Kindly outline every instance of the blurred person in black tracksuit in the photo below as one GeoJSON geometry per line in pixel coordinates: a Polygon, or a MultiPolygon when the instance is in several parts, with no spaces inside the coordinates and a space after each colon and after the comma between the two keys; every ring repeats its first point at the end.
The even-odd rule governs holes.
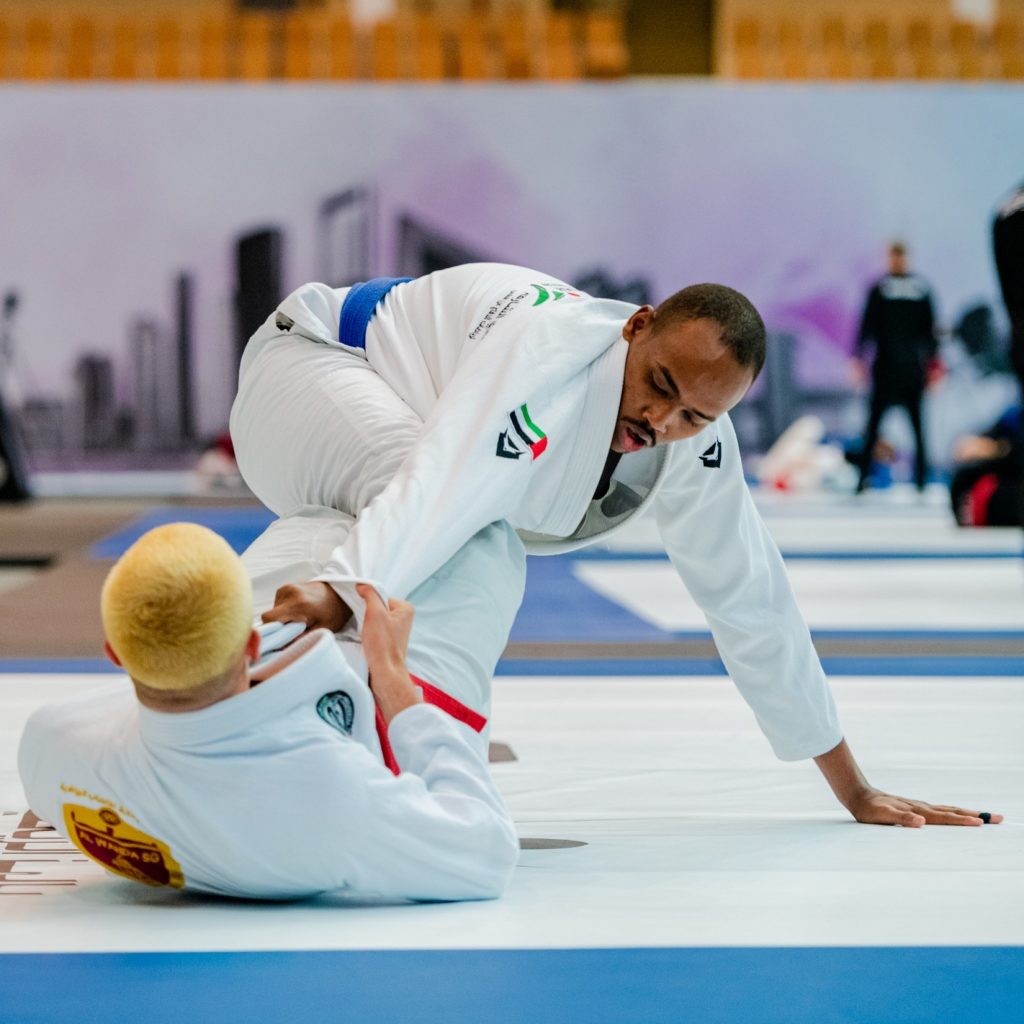
{"type": "Polygon", "coordinates": [[[870,344],[874,347],[871,375],[870,409],[861,460],[858,493],[866,488],[880,423],[887,409],[901,405],[908,413],[916,441],[915,482],[918,490],[923,490],[927,477],[928,464],[921,415],[922,399],[931,377],[938,367],[933,305],[930,287],[922,278],[910,272],[906,246],[900,242],[893,242],[888,249],[888,272],[869,291],[855,348],[854,368],[861,381],[867,378],[865,351],[870,344]]]}
{"type": "Polygon", "coordinates": [[[1024,398],[1024,182],[1003,201],[997,211],[993,224],[993,244],[995,260],[1005,306],[1011,323],[1011,362],[1018,379],[1024,398]]]}

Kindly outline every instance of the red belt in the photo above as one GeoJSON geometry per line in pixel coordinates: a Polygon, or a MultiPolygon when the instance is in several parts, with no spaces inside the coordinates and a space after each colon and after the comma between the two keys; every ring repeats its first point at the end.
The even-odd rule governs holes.
{"type": "MultiPolygon", "coordinates": [[[[457,720],[465,724],[478,733],[487,725],[487,719],[445,692],[411,674],[412,681],[422,690],[424,701],[439,708],[457,720]]],[[[376,726],[385,764],[395,775],[400,774],[400,768],[395,757],[388,737],[387,726],[379,706],[376,706],[376,726]]]]}

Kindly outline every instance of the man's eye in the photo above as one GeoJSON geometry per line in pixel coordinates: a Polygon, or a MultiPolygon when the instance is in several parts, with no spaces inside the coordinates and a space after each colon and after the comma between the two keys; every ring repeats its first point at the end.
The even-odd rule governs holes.
{"type": "Polygon", "coordinates": [[[655,377],[651,374],[650,382],[653,389],[660,395],[665,397],[669,396],[669,391],[665,388],[659,385],[655,377]]]}
{"type": "Polygon", "coordinates": [[[683,411],[683,417],[686,422],[691,425],[696,425],[697,422],[693,414],[688,411],[683,411]]]}

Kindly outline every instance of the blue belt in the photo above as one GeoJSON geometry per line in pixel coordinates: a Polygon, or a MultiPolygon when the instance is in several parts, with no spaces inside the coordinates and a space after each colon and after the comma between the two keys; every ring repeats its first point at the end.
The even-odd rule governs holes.
{"type": "Polygon", "coordinates": [[[365,350],[367,328],[376,311],[377,307],[391,289],[399,284],[411,281],[410,277],[398,278],[381,277],[352,285],[341,306],[339,326],[339,341],[342,346],[365,350]]]}

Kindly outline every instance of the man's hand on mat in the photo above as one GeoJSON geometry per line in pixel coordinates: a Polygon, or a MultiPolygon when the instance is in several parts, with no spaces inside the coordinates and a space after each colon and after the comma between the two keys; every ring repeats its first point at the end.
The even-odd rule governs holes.
{"type": "Polygon", "coordinates": [[[901,825],[905,827],[918,828],[924,825],[942,825],[979,826],[985,823],[981,815],[985,814],[990,824],[997,824],[1003,821],[1003,815],[946,805],[934,805],[921,801],[894,796],[869,787],[860,794],[853,797],[847,805],[850,812],[859,823],[901,825]]]}
{"type": "Polygon", "coordinates": [[[868,784],[844,738],[831,750],[814,758],[815,762],[825,777],[836,796],[859,823],[898,825],[917,828],[926,824],[978,826],[987,822],[997,824],[1003,821],[1002,815],[976,811],[948,805],[933,805],[884,793],[868,784]]]}
{"type": "Polygon", "coordinates": [[[362,636],[363,651],[369,672],[370,684],[374,697],[388,723],[399,712],[422,701],[422,695],[411,679],[406,664],[406,653],[414,616],[413,606],[405,601],[391,599],[386,607],[375,589],[367,584],[357,584],[356,591],[366,604],[362,636]]]}
{"type": "Polygon", "coordinates": [[[274,607],[262,615],[262,621],[303,622],[308,629],[326,628],[334,632],[340,631],[351,618],[352,613],[349,607],[326,582],[309,582],[300,584],[288,584],[276,590],[274,607]]]}

